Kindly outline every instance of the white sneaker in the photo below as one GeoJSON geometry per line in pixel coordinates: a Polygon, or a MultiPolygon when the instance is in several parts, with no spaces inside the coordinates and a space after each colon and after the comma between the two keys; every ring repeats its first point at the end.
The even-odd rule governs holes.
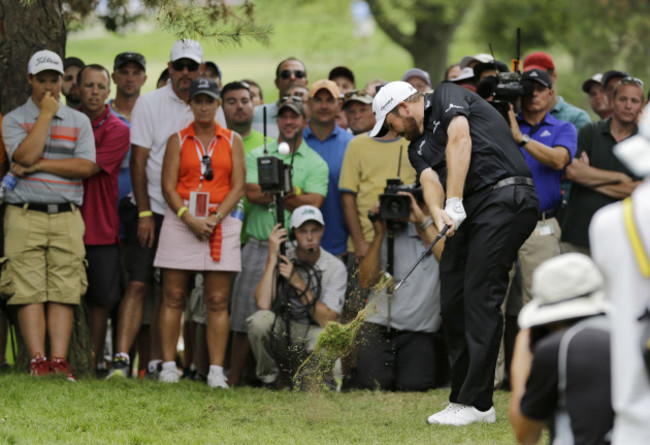
{"type": "Polygon", "coordinates": [[[207,377],[207,381],[208,385],[212,388],[219,388],[228,389],[229,387],[226,381],[225,375],[221,372],[210,371],[207,377]]]}
{"type": "Polygon", "coordinates": [[[436,421],[442,416],[452,410],[457,406],[461,406],[462,405],[452,402],[450,402],[447,406],[447,407],[440,411],[429,416],[427,420],[427,424],[436,424],[440,422],[436,421]]]}
{"type": "Polygon", "coordinates": [[[496,421],[496,416],[494,408],[493,406],[487,411],[483,412],[469,405],[455,404],[455,406],[430,416],[427,422],[431,424],[449,425],[456,426],[463,426],[478,422],[493,423],[496,421]]]}
{"type": "Polygon", "coordinates": [[[163,365],[163,367],[158,376],[159,381],[167,383],[178,383],[180,376],[178,371],[175,366],[167,366],[163,365]]]}

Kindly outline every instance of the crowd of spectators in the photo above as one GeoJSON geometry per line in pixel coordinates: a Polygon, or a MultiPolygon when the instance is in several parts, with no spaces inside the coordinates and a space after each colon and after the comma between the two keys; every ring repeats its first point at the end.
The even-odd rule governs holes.
{"type": "MultiPolygon", "coordinates": [[[[274,74],[279,100],[269,104],[256,81],[230,78],[213,62],[206,61],[199,42],[179,39],[171,48],[169,62],[154,91],[140,94],[147,77],[145,56],[130,51],[116,55],[112,69],[42,49],[31,56],[27,70],[31,93],[25,104],[6,114],[2,122],[1,171],[18,180],[14,188],[3,184],[4,250],[0,287],[7,309],[0,316],[0,368],[6,368],[7,318],[14,322],[25,343],[32,375],[61,374],[73,382],[77,378],[67,360],[76,304],[86,307],[97,377],[119,378],[136,374],[172,383],[188,377],[221,388],[244,384],[283,388],[299,362],[289,356],[297,342],[310,353],[327,321],[350,321],[364,306],[369,310],[358,343],[342,361],[342,389],[367,388],[421,391],[450,384],[446,320],[441,313],[439,265],[445,242],[438,243],[406,285],[394,293],[376,287],[386,270],[398,281],[441,229],[416,186],[422,169],[409,164],[409,142],[391,127],[381,137],[368,135],[375,125],[373,98],[385,82],[374,78],[361,89],[351,68],[336,65],[325,79],[309,81],[307,67],[294,56],[280,61],[274,74]],[[407,204],[403,216],[387,216],[380,199],[388,180],[395,179],[407,204]],[[277,157],[291,168],[292,181],[279,190],[259,182],[269,171],[268,156],[277,157]],[[183,338],[183,357],[178,357],[179,336],[183,338]],[[140,372],[133,369],[137,354],[140,372]]],[[[589,223],[599,209],[630,196],[643,180],[613,155],[613,146],[637,133],[644,105],[644,83],[625,72],[603,66],[603,74],[586,75],[582,90],[588,95],[596,120],[558,95],[557,67],[549,54],[536,52],[523,59],[522,98],[504,105],[499,96],[499,76],[511,68],[485,54],[469,55],[448,68],[441,83],[419,68],[408,69],[401,78],[413,92],[429,93],[447,82],[472,91],[472,100],[489,101],[500,111],[511,131],[498,136],[515,140],[531,173],[540,207],[535,229],[518,252],[507,294],[494,299],[502,308],[507,333],[525,305],[536,298],[534,274],[539,265],[568,251],[590,255],[589,223]]],[[[506,335],[497,383],[507,386],[515,335],[506,335]]],[[[523,390],[527,375],[513,375],[525,415],[539,413],[523,390]]]]}

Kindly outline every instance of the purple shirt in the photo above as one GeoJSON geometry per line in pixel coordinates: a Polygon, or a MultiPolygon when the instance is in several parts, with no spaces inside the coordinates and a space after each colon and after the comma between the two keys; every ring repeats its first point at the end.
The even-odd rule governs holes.
{"type": "MultiPolygon", "coordinates": [[[[522,134],[528,134],[532,139],[550,147],[561,146],[567,148],[571,161],[577,152],[577,131],[572,123],[559,120],[547,113],[543,120],[535,128],[533,132],[530,124],[524,120],[520,113],[517,120],[522,134]]],[[[542,164],[531,156],[525,148],[521,146],[521,151],[531,171],[539,201],[541,212],[558,209],[561,199],[561,193],[560,182],[565,170],[555,170],[542,164]]]]}

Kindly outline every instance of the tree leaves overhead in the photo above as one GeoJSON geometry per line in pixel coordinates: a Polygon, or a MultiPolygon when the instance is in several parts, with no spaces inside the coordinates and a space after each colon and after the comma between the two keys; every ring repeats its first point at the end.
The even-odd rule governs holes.
{"type": "MultiPolygon", "coordinates": [[[[240,45],[244,39],[252,39],[267,45],[273,30],[271,26],[257,24],[254,19],[255,9],[252,0],[246,0],[240,4],[232,6],[228,0],[142,0],[141,3],[145,9],[156,14],[160,23],[178,38],[213,39],[219,44],[231,44],[240,45]]],[[[129,7],[133,2],[129,0],[108,0],[106,14],[98,16],[108,31],[121,32],[145,16],[142,12],[133,13],[129,7]]],[[[64,0],[61,5],[68,28],[73,29],[80,27],[82,22],[96,10],[100,0],[64,0]]],[[[22,0],[22,4],[29,5],[35,0],[22,0]]]]}

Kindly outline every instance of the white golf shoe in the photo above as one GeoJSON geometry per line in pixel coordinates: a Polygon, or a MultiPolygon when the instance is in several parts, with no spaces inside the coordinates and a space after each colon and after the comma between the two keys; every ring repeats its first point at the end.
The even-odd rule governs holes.
{"type": "Polygon", "coordinates": [[[487,411],[483,412],[469,405],[450,403],[445,409],[430,416],[427,420],[427,424],[433,424],[459,426],[467,425],[478,422],[493,423],[496,421],[496,416],[494,408],[493,406],[487,411]]]}

